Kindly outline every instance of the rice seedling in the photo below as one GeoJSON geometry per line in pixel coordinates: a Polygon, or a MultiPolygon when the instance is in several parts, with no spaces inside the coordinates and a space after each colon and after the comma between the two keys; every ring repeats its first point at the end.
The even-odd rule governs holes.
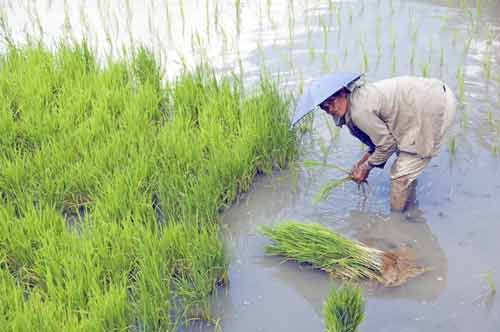
{"type": "Polygon", "coordinates": [[[185,16],[184,4],[184,0],[179,0],[179,9],[182,25],[182,34],[184,37],[185,33],[185,27],[186,23],[185,16]]]}
{"type": "Polygon", "coordinates": [[[275,227],[263,226],[259,228],[259,232],[271,240],[271,244],[267,245],[265,249],[269,255],[284,256],[288,260],[309,264],[314,268],[323,270],[337,278],[349,280],[373,280],[388,286],[397,286],[405,282],[410,278],[425,272],[423,268],[417,266],[401,254],[396,252],[384,252],[380,250],[368,247],[358,242],[346,238],[319,224],[303,224],[292,221],[288,221],[279,224],[275,227]]]}
{"type": "Polygon", "coordinates": [[[394,27],[391,26],[391,40],[390,44],[391,50],[393,54],[395,53],[397,40],[397,35],[395,30],[394,27]]]}
{"type": "Polygon", "coordinates": [[[468,53],[469,53],[472,41],[472,37],[468,37],[470,38],[467,38],[464,44],[464,48],[463,51],[465,57],[468,53]]]}
{"type": "Polygon", "coordinates": [[[241,23],[241,0],[235,0],[235,6],[236,24],[236,34],[239,38],[240,35],[241,23]]]}
{"type": "Polygon", "coordinates": [[[259,86],[244,91],[238,81],[226,76],[216,77],[215,72],[206,67],[182,73],[175,81],[164,84],[160,65],[151,51],[143,47],[130,51],[130,59],[109,60],[104,67],[97,60],[97,55],[86,43],[75,45],[61,44],[52,52],[40,44],[8,48],[1,55],[0,105],[9,111],[0,113],[3,133],[0,143],[0,190],[4,199],[0,205],[0,267],[0,301],[7,314],[1,314],[2,328],[15,330],[21,321],[28,330],[46,327],[50,330],[125,330],[131,327],[140,330],[176,330],[176,325],[188,319],[212,319],[208,296],[227,282],[227,261],[217,219],[220,210],[232,203],[240,192],[248,189],[256,173],[270,173],[274,168],[285,167],[294,153],[295,133],[289,129],[288,111],[290,100],[264,75],[259,86]]]}
{"type": "Polygon", "coordinates": [[[457,70],[456,79],[457,77],[458,93],[458,98],[460,103],[463,104],[464,102],[465,97],[464,82],[464,73],[462,68],[460,66],[457,70]]]}
{"type": "MultiPolygon", "coordinates": [[[[267,15],[269,22],[270,22],[272,27],[276,27],[276,24],[273,19],[272,16],[271,11],[272,13],[272,0],[266,0],[267,15]]],[[[274,28],[273,29],[274,31],[274,28]]]]}
{"type": "Polygon", "coordinates": [[[325,185],[321,187],[321,189],[317,192],[313,198],[313,203],[316,204],[322,201],[326,200],[333,190],[334,190],[341,187],[347,182],[352,181],[352,176],[349,175],[342,178],[328,181],[325,185]]]}
{"type": "Polygon", "coordinates": [[[396,55],[394,54],[392,55],[391,68],[391,76],[394,76],[395,75],[397,71],[396,66],[397,68],[396,55]]]}
{"type": "Polygon", "coordinates": [[[363,46],[362,57],[362,61],[363,72],[368,72],[369,66],[369,64],[368,55],[366,50],[363,46]]]}
{"type": "Polygon", "coordinates": [[[440,62],[439,60],[440,67],[441,69],[444,65],[444,49],[445,48],[441,47],[440,52],[440,62]]]}
{"type": "Polygon", "coordinates": [[[490,272],[483,275],[483,276],[489,288],[490,294],[495,295],[497,290],[496,287],[496,285],[493,279],[493,274],[490,272]]]}
{"type": "Polygon", "coordinates": [[[421,73],[422,77],[429,77],[429,67],[430,67],[428,63],[421,65],[421,73]]]}
{"type": "Polygon", "coordinates": [[[361,290],[358,286],[351,284],[345,284],[340,289],[332,288],[324,304],[323,311],[326,328],[326,332],[356,332],[359,326],[364,319],[364,302],[362,298],[361,290]]]}
{"type": "Polygon", "coordinates": [[[457,148],[456,141],[456,137],[454,136],[450,136],[448,139],[448,150],[451,156],[455,156],[456,154],[457,148]]]}
{"type": "Polygon", "coordinates": [[[482,60],[482,65],[485,77],[487,81],[490,81],[492,76],[492,66],[493,64],[492,57],[489,50],[487,50],[484,55],[483,62],[482,60]]]}
{"type": "Polygon", "coordinates": [[[340,7],[337,7],[336,10],[336,17],[338,29],[339,36],[341,34],[342,28],[342,20],[341,11],[340,7]]]}

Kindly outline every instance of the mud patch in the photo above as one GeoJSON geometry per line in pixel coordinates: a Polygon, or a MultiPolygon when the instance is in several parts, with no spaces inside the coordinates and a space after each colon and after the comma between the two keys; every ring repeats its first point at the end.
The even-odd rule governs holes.
{"type": "Polygon", "coordinates": [[[410,279],[418,276],[430,270],[422,266],[417,263],[415,251],[407,247],[403,247],[391,251],[385,252],[382,259],[383,265],[381,283],[386,287],[396,287],[405,283],[410,279]]]}

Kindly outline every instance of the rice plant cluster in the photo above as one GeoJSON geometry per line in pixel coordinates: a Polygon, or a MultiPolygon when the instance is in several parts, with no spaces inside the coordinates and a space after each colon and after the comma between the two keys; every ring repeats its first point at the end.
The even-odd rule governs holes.
{"type": "Polygon", "coordinates": [[[260,232],[271,240],[271,244],[266,246],[266,252],[271,255],[284,256],[286,260],[290,260],[309,264],[316,268],[323,270],[338,278],[350,280],[382,280],[384,251],[367,247],[362,244],[339,235],[320,224],[303,224],[289,220],[274,227],[268,226],[261,226],[260,232]]]}
{"type": "Polygon", "coordinates": [[[364,301],[362,297],[361,288],[358,286],[348,284],[340,288],[332,288],[328,296],[324,305],[323,310],[326,328],[326,332],[357,332],[359,326],[364,319],[364,301]]]}
{"type": "Polygon", "coordinates": [[[131,60],[115,59],[101,65],[96,59],[95,52],[84,42],[77,44],[61,43],[55,51],[35,42],[22,46],[10,45],[0,56],[0,308],[0,326],[2,331],[167,331],[190,319],[211,319],[209,295],[228,282],[227,259],[217,219],[220,210],[233,202],[239,193],[248,189],[255,175],[285,166],[295,152],[295,139],[288,122],[289,98],[279,92],[275,84],[265,77],[253,91],[243,91],[236,75],[222,78],[207,66],[184,72],[174,81],[164,83],[155,56],[146,48],[135,48],[131,60]]]}

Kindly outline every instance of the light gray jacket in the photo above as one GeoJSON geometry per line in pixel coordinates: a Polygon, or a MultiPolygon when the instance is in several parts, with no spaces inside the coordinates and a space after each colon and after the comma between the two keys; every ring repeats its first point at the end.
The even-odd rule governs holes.
{"type": "Polygon", "coordinates": [[[415,154],[425,158],[436,156],[440,144],[446,101],[445,95],[446,87],[441,80],[406,76],[388,79],[369,84],[363,85],[357,88],[350,94],[348,110],[345,116],[346,124],[352,123],[369,137],[373,143],[374,149],[368,161],[373,166],[383,165],[392,154],[397,150],[415,154]]]}

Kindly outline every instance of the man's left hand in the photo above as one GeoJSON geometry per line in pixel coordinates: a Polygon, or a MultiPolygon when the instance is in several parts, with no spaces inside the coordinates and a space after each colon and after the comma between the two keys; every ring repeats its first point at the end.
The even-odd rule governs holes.
{"type": "Polygon", "coordinates": [[[373,166],[369,165],[368,161],[364,161],[364,162],[360,164],[361,165],[355,167],[352,173],[353,180],[359,184],[366,181],[370,171],[371,171],[372,167],[373,166]]]}

